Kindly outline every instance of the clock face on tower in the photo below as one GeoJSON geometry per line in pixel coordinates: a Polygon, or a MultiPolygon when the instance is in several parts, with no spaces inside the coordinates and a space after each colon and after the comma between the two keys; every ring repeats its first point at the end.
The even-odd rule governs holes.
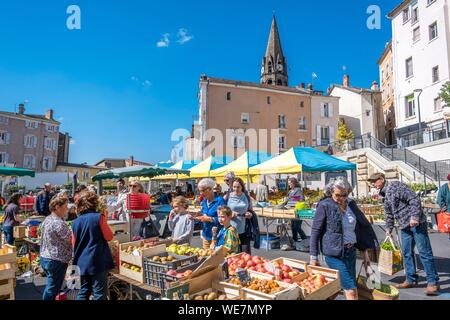
{"type": "Polygon", "coordinates": [[[281,71],[279,72],[283,71],[283,65],[282,64],[278,64],[277,67],[277,71],[281,71]]]}

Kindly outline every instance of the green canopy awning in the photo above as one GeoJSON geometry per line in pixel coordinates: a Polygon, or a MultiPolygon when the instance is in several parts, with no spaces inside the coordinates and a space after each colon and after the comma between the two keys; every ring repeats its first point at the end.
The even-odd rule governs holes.
{"type": "Polygon", "coordinates": [[[111,179],[116,179],[134,177],[153,177],[166,174],[185,174],[189,175],[189,170],[182,170],[166,168],[162,168],[155,166],[132,166],[130,167],[120,168],[102,171],[93,177],[93,181],[97,181],[111,179]]]}
{"type": "Polygon", "coordinates": [[[0,167],[0,176],[15,176],[19,177],[26,176],[35,177],[35,172],[32,170],[25,169],[21,168],[3,167],[0,167]]]}

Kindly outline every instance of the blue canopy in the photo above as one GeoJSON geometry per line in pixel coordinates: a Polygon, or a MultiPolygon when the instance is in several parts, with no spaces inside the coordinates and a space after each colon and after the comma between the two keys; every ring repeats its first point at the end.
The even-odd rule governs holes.
{"type": "Polygon", "coordinates": [[[356,164],[342,160],[336,157],[332,156],[314,148],[308,147],[294,147],[294,153],[298,163],[301,164],[303,172],[314,172],[337,171],[352,170],[356,170],[356,164]]]}

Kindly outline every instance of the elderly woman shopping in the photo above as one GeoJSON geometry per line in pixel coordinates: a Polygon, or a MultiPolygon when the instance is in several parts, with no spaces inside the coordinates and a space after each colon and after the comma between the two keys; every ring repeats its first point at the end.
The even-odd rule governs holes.
{"type": "Polygon", "coordinates": [[[200,216],[196,217],[195,220],[203,223],[203,227],[201,237],[203,241],[203,249],[209,249],[213,238],[212,227],[219,227],[218,217],[217,213],[217,209],[222,206],[225,206],[225,201],[222,197],[214,195],[214,189],[216,185],[215,181],[211,179],[204,179],[199,182],[198,188],[200,192],[204,199],[201,204],[201,208],[202,207],[200,216]]]}
{"type": "Polygon", "coordinates": [[[328,266],[333,269],[339,270],[340,274],[341,286],[344,290],[345,294],[347,300],[358,300],[356,277],[356,249],[363,251],[366,265],[367,268],[369,262],[368,258],[367,249],[373,249],[378,247],[378,241],[370,223],[358,207],[355,201],[348,198],[352,188],[345,178],[340,177],[335,180],[326,186],[325,193],[327,197],[319,202],[313,224],[310,245],[311,265],[318,266],[319,244],[323,255],[328,266]]]}

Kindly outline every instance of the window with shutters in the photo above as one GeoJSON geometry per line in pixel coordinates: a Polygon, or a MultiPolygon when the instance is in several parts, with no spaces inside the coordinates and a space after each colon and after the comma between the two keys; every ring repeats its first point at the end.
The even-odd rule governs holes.
{"type": "Polygon", "coordinates": [[[330,131],[329,127],[321,127],[321,145],[326,145],[330,143],[330,131]]]}
{"type": "Polygon", "coordinates": [[[413,41],[415,42],[420,40],[420,27],[416,27],[413,31],[413,41]]]}
{"type": "Polygon", "coordinates": [[[0,145],[5,145],[10,143],[10,134],[8,132],[4,131],[0,131],[0,145]]]}
{"type": "Polygon", "coordinates": [[[35,168],[35,165],[36,159],[34,155],[26,155],[28,154],[24,155],[24,168],[33,169],[35,168]]]}
{"type": "Polygon", "coordinates": [[[406,59],[405,63],[406,73],[406,78],[413,76],[413,60],[411,56],[410,58],[406,59]]]}
{"type": "Polygon", "coordinates": [[[33,135],[26,135],[24,138],[24,144],[26,148],[36,148],[37,144],[37,137],[33,135]]]}
{"type": "Polygon", "coordinates": [[[58,132],[58,126],[54,125],[52,125],[46,124],[46,130],[50,132],[58,132]]]}
{"type": "Polygon", "coordinates": [[[435,83],[433,82],[438,82],[439,80],[439,66],[436,66],[432,68],[432,82],[435,83]]]}
{"type": "Polygon", "coordinates": [[[25,124],[26,128],[31,129],[37,129],[39,124],[37,123],[39,122],[27,120],[26,119],[25,124]]]}
{"type": "Polygon", "coordinates": [[[300,117],[299,120],[299,130],[306,130],[306,117],[300,117]]]}
{"type": "Polygon", "coordinates": [[[329,118],[330,114],[329,109],[329,105],[328,103],[324,103],[323,107],[324,111],[323,109],[323,115],[325,118],[329,118]]]}
{"type": "Polygon", "coordinates": [[[412,9],[412,22],[410,23],[414,24],[418,22],[419,20],[419,11],[418,7],[416,7],[412,9]]]}
{"type": "Polygon", "coordinates": [[[55,139],[50,138],[46,137],[44,140],[44,146],[46,150],[53,150],[53,151],[57,149],[57,143],[55,139]]]}
{"type": "Polygon", "coordinates": [[[434,111],[436,112],[440,112],[442,110],[441,99],[439,98],[435,98],[434,101],[434,111]]]}
{"type": "Polygon", "coordinates": [[[242,113],[241,116],[241,123],[245,124],[249,124],[250,120],[249,115],[249,113],[242,113]]]}
{"type": "Polygon", "coordinates": [[[409,21],[410,17],[410,13],[409,8],[408,6],[407,8],[403,10],[403,23],[407,23],[405,22],[409,21]]]}
{"type": "Polygon", "coordinates": [[[286,137],[284,136],[280,136],[279,139],[279,148],[280,150],[285,149],[286,149],[286,137]]]}
{"type": "Polygon", "coordinates": [[[279,115],[278,118],[278,128],[281,129],[286,129],[286,117],[283,115],[279,115]]]}
{"type": "Polygon", "coordinates": [[[302,147],[306,147],[306,140],[301,139],[300,141],[299,139],[299,146],[302,147]]]}
{"type": "Polygon", "coordinates": [[[6,124],[4,125],[8,124],[8,117],[2,116],[0,116],[0,124],[6,124]]]}
{"type": "Polygon", "coordinates": [[[52,170],[53,162],[53,158],[51,157],[44,157],[42,165],[42,169],[48,171],[52,170]]]}
{"type": "Polygon", "coordinates": [[[411,95],[406,97],[405,98],[405,117],[408,118],[415,116],[416,112],[415,111],[415,103],[414,94],[411,95]]]}
{"type": "Polygon", "coordinates": [[[437,38],[438,35],[437,22],[434,22],[433,24],[429,26],[429,39],[430,41],[436,38],[437,38]]]}
{"type": "Polygon", "coordinates": [[[226,98],[229,102],[231,99],[231,92],[227,92],[226,98]]]}
{"type": "Polygon", "coordinates": [[[85,181],[89,180],[89,171],[83,171],[83,180],[85,181]]]}
{"type": "Polygon", "coordinates": [[[4,164],[3,165],[7,163],[8,163],[8,154],[5,152],[0,152],[0,164],[4,164]]]}
{"type": "Polygon", "coordinates": [[[300,101],[300,107],[303,108],[304,108],[304,101],[300,101]]]}

